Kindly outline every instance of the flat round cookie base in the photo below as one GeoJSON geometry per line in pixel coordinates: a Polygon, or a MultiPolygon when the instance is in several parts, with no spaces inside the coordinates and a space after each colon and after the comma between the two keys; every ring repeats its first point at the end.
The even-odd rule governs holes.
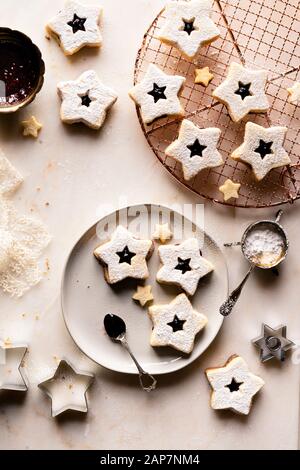
{"type": "MultiPolygon", "coordinates": [[[[123,209],[104,218],[88,230],[75,245],[67,260],[62,283],[62,307],[66,325],[75,342],[84,353],[97,363],[109,369],[125,373],[136,374],[137,370],[129,356],[118,343],[111,341],[104,330],[103,321],[105,314],[112,313],[121,316],[127,324],[128,340],[132,350],[146,371],[156,375],[172,372],[185,367],[199,357],[209,346],[218,333],[224,319],[219,313],[219,307],[228,295],[228,274],[225,258],[217,244],[205,233],[187,219],[167,208],[154,205],[146,205],[123,209]],[[148,229],[151,219],[155,230],[155,221],[152,214],[160,210],[166,218],[170,218],[170,228],[176,236],[167,243],[181,242],[183,238],[177,235],[185,227],[184,240],[195,235],[203,246],[203,256],[213,263],[215,271],[200,280],[198,290],[191,299],[193,307],[207,316],[208,324],[196,337],[194,349],[189,356],[169,347],[151,348],[150,339],[152,324],[148,314],[147,305],[144,309],[132,298],[137,286],[144,283],[133,280],[127,280],[115,286],[108,285],[104,278],[103,269],[92,253],[99,243],[108,239],[115,227],[112,226],[105,238],[100,240],[97,233],[102,237],[105,224],[115,220],[124,220],[124,215],[132,214],[128,216],[129,231],[137,219],[136,212],[140,207],[142,215],[138,215],[138,220],[143,228],[141,238],[149,238],[151,234],[148,229]]],[[[175,286],[164,286],[156,282],[156,274],[160,264],[157,248],[159,244],[155,241],[155,250],[148,262],[150,277],[146,280],[145,285],[151,285],[155,304],[168,303],[182,291],[175,286]]]]}
{"type": "Polygon", "coordinates": [[[158,15],[145,35],[136,59],[134,80],[135,84],[142,79],[150,63],[157,65],[166,73],[186,76],[186,81],[181,98],[186,117],[200,127],[219,127],[222,132],[219,144],[219,150],[226,163],[221,167],[204,170],[189,181],[184,180],[181,165],[163,152],[178,136],[180,121],[173,118],[162,118],[150,125],[144,125],[137,110],[139,120],[147,141],[162,164],[180,183],[199,195],[217,202],[232,206],[261,208],[294,201],[300,197],[300,107],[288,102],[287,88],[291,87],[295,81],[300,81],[300,50],[298,44],[300,21],[296,18],[298,0],[284,0],[280,3],[281,7],[276,7],[276,2],[269,0],[262,2],[246,0],[214,0],[212,18],[221,32],[220,38],[200,50],[193,60],[185,58],[176,48],[166,44],[156,38],[165,20],[163,11],[158,15]],[[212,92],[227,76],[228,64],[233,61],[243,63],[251,68],[268,70],[269,76],[266,92],[271,105],[268,113],[250,114],[237,124],[232,121],[225,106],[213,99],[212,92]],[[262,181],[257,182],[251,169],[240,162],[235,161],[228,156],[243,142],[245,124],[249,120],[266,127],[273,125],[287,126],[288,130],[284,146],[292,161],[292,166],[273,169],[262,181]],[[228,178],[241,184],[239,199],[231,199],[225,202],[219,188],[228,178]],[[195,83],[195,69],[208,66],[214,77],[207,88],[195,83]],[[282,4],[286,4],[286,10],[282,8],[282,4]]]}

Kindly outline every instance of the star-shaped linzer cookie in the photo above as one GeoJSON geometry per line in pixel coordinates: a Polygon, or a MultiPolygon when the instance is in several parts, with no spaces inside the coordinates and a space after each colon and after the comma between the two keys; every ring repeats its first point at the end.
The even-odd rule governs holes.
{"type": "Polygon", "coordinates": [[[231,154],[231,158],[245,163],[251,166],[255,177],[259,181],[263,179],[271,169],[287,165],[291,162],[289,157],[283,146],[284,139],[287,131],[287,127],[279,127],[279,126],[267,128],[263,127],[251,122],[247,122],[245,129],[244,143],[231,154]]]}
{"type": "Polygon", "coordinates": [[[72,410],[85,413],[88,411],[88,404],[86,396],[87,391],[94,379],[94,375],[89,373],[79,371],[66,360],[61,360],[53,376],[38,385],[51,399],[51,415],[54,417],[68,410],[72,410]]]}
{"type": "Polygon", "coordinates": [[[140,303],[140,304],[143,308],[146,304],[154,299],[152,292],[152,287],[151,285],[147,285],[145,286],[137,286],[137,291],[133,294],[132,298],[140,303]]]}
{"type": "Polygon", "coordinates": [[[199,244],[197,238],[190,238],[177,245],[166,245],[160,246],[158,250],[162,265],[157,274],[157,281],[164,284],[172,284],[180,286],[188,295],[194,295],[198,285],[199,280],[214,269],[213,265],[200,254],[199,244]]]}
{"type": "Polygon", "coordinates": [[[102,8],[96,5],[83,5],[76,1],[72,0],[68,0],[65,4],[64,8],[48,23],[46,27],[48,32],[56,38],[66,55],[72,55],[85,46],[92,47],[99,47],[102,42],[102,37],[100,32],[99,25],[102,13],[102,8]]]}
{"type": "Polygon", "coordinates": [[[300,105],[300,82],[295,82],[292,87],[288,88],[287,89],[288,95],[289,93],[288,101],[293,104],[296,105],[300,105]]]}
{"type": "Polygon", "coordinates": [[[165,153],[168,156],[172,157],[176,160],[181,163],[183,171],[184,179],[188,181],[200,172],[205,169],[219,166],[223,164],[223,160],[221,155],[217,149],[217,146],[221,133],[220,129],[216,128],[211,128],[201,129],[190,121],[186,119],[182,121],[179,131],[178,139],[173,142],[166,148],[165,153]]]}
{"type": "Polygon", "coordinates": [[[220,192],[222,192],[224,196],[224,200],[225,202],[232,198],[238,199],[239,195],[239,190],[242,184],[233,182],[231,179],[227,179],[224,183],[224,184],[219,187],[220,192]]]}
{"type": "Polygon", "coordinates": [[[209,67],[205,67],[200,69],[195,69],[195,81],[194,79],[195,84],[200,84],[206,87],[207,87],[210,82],[214,77],[214,75],[209,71],[209,67]]]}
{"type": "Polygon", "coordinates": [[[24,392],[28,389],[24,378],[22,374],[21,368],[22,362],[27,351],[27,346],[22,346],[13,344],[8,340],[4,341],[0,341],[0,390],[9,390],[20,391],[24,392]]]}
{"type": "Polygon", "coordinates": [[[150,64],[142,81],[136,85],[129,91],[129,95],[140,108],[142,118],[144,123],[149,124],[155,120],[163,116],[177,116],[179,117],[184,115],[184,110],[179,100],[178,96],[185,81],[184,77],[176,75],[169,75],[160,70],[157,66],[150,64]]]}
{"type": "Polygon", "coordinates": [[[192,0],[188,1],[177,1],[179,2],[169,1],[166,6],[164,14],[166,18],[165,22],[159,33],[158,38],[163,42],[174,46],[180,50],[187,58],[192,59],[197,53],[199,49],[215,40],[219,37],[220,32],[213,21],[210,17],[212,2],[211,0],[192,0]]]}
{"type": "Polygon", "coordinates": [[[229,67],[229,71],[227,77],[212,93],[213,97],[227,106],[230,117],[233,121],[238,122],[250,112],[266,112],[270,106],[265,92],[265,88],[267,79],[267,72],[263,70],[255,70],[247,68],[238,63],[232,62],[229,67]]]}
{"type": "Polygon", "coordinates": [[[131,232],[122,226],[118,226],[112,235],[111,240],[97,247],[94,252],[94,256],[104,265],[105,278],[109,284],[114,284],[126,278],[145,279],[149,276],[147,264],[147,259],[151,256],[152,252],[153,242],[150,240],[136,238],[131,232]]]}
{"type": "Polygon", "coordinates": [[[95,71],[90,70],[83,73],[77,80],[61,82],[58,85],[58,92],[62,100],[61,109],[61,120],[67,124],[82,123],[93,129],[99,129],[104,123],[108,109],[117,101],[117,94],[110,88],[102,84],[95,71]]]}
{"type": "Polygon", "coordinates": [[[199,331],[203,329],[207,323],[207,318],[202,314],[193,309],[192,305],[185,294],[179,294],[170,304],[160,305],[154,305],[149,308],[149,315],[153,324],[153,328],[150,339],[150,344],[155,347],[160,346],[170,346],[189,355],[193,349],[195,337],[199,331]]]}
{"type": "Polygon", "coordinates": [[[37,120],[34,116],[31,116],[30,118],[21,122],[21,126],[23,127],[23,136],[30,136],[34,138],[37,138],[39,133],[42,128],[42,124],[39,122],[37,120]]]}
{"type": "Polygon", "coordinates": [[[211,401],[211,407],[216,410],[229,409],[240,414],[248,415],[250,411],[254,395],[261,389],[265,382],[259,377],[250,372],[248,366],[242,357],[236,355],[231,356],[223,367],[215,367],[206,369],[205,373],[212,388],[211,401]]]}
{"type": "Polygon", "coordinates": [[[295,344],[286,337],[287,326],[281,325],[274,329],[263,323],[262,328],[261,335],[257,338],[252,341],[254,345],[260,349],[260,358],[261,362],[265,362],[273,358],[275,358],[280,361],[284,361],[286,356],[286,352],[294,346],[295,344]]]}

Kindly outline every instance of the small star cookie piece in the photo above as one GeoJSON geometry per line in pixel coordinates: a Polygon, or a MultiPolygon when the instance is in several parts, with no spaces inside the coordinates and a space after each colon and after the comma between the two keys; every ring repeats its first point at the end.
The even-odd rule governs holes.
{"type": "Polygon", "coordinates": [[[149,308],[149,315],[153,324],[153,328],[150,339],[150,344],[155,347],[160,346],[170,346],[189,355],[193,351],[195,337],[199,331],[203,329],[207,323],[207,317],[193,309],[192,305],[185,294],[179,294],[170,304],[160,305],[154,305],[149,308]]]}
{"type": "Polygon", "coordinates": [[[218,151],[216,147],[221,134],[220,128],[211,128],[201,129],[188,120],[183,120],[180,127],[178,139],[173,142],[166,148],[165,153],[168,156],[172,157],[182,164],[184,179],[188,181],[204,169],[219,166],[224,163],[221,155],[218,151]]]}
{"type": "Polygon", "coordinates": [[[283,147],[283,142],[287,131],[287,127],[282,127],[276,126],[268,128],[263,127],[251,122],[247,122],[245,129],[244,143],[231,154],[231,158],[245,163],[251,166],[256,179],[259,181],[263,179],[271,169],[283,166],[290,164],[291,161],[287,153],[283,147]]]}
{"type": "Polygon", "coordinates": [[[219,190],[223,193],[225,202],[230,199],[233,198],[238,199],[239,195],[239,190],[241,186],[241,184],[239,183],[234,183],[231,179],[227,179],[224,184],[219,187],[219,190]]]}
{"type": "Polygon", "coordinates": [[[102,8],[96,5],[83,5],[74,0],[70,0],[65,3],[64,7],[58,14],[58,15],[49,22],[46,27],[47,31],[57,39],[62,48],[65,55],[71,55],[75,53],[85,46],[92,47],[99,47],[102,42],[102,37],[100,32],[99,25],[102,14],[102,8]]]}
{"type": "Polygon", "coordinates": [[[205,67],[200,69],[195,69],[195,84],[200,84],[206,87],[207,87],[209,83],[214,77],[214,75],[209,71],[209,67],[205,67]]]}
{"type": "Polygon", "coordinates": [[[300,82],[295,82],[292,87],[286,89],[289,95],[288,101],[293,104],[298,105],[300,105],[300,82]]]}
{"type": "Polygon", "coordinates": [[[172,1],[168,2],[165,8],[165,12],[166,20],[158,36],[161,41],[174,46],[180,50],[188,59],[193,59],[201,47],[210,43],[215,40],[220,36],[220,32],[213,21],[210,17],[212,2],[211,0],[191,0],[189,1],[180,1],[176,2],[172,1]]]}
{"type": "Polygon", "coordinates": [[[158,251],[162,265],[162,266],[157,273],[156,281],[166,284],[174,284],[179,286],[183,289],[190,295],[194,295],[198,285],[199,280],[214,269],[213,265],[207,260],[200,255],[199,244],[196,238],[190,238],[177,245],[173,245],[159,246],[158,251]]]}
{"type": "Polygon", "coordinates": [[[112,235],[111,240],[97,247],[94,251],[94,257],[104,265],[104,272],[106,280],[110,284],[114,284],[126,278],[144,279],[148,278],[149,274],[146,260],[151,256],[153,248],[153,244],[152,240],[147,240],[137,239],[132,233],[122,226],[118,226],[112,235]]]}
{"type": "Polygon", "coordinates": [[[222,103],[227,106],[230,117],[234,122],[238,122],[250,112],[266,112],[270,106],[265,92],[265,88],[267,79],[267,72],[263,70],[254,70],[246,68],[240,64],[234,62],[229,65],[229,71],[227,77],[212,93],[213,97],[222,103]]]}
{"type": "Polygon", "coordinates": [[[42,124],[38,122],[36,118],[32,116],[27,120],[21,121],[21,125],[23,128],[23,136],[30,136],[34,138],[37,138],[39,133],[42,128],[42,124]]]}
{"type": "Polygon", "coordinates": [[[225,409],[229,409],[240,414],[248,415],[250,411],[254,395],[261,389],[265,382],[259,377],[250,372],[248,366],[242,357],[235,355],[231,356],[223,367],[208,368],[205,372],[208,380],[213,390],[211,396],[211,407],[216,410],[225,409]]]}
{"type": "Polygon", "coordinates": [[[152,292],[152,287],[151,285],[148,285],[144,286],[137,286],[137,290],[136,293],[133,294],[132,298],[135,300],[139,301],[139,302],[142,307],[146,305],[146,304],[154,299],[152,292]]]}
{"type": "Polygon", "coordinates": [[[129,91],[129,95],[140,108],[143,122],[149,124],[155,120],[163,116],[177,116],[179,117],[184,115],[184,110],[177,95],[179,94],[185,81],[184,77],[176,75],[169,75],[160,70],[156,65],[150,64],[142,81],[136,85],[129,91]]]}
{"type": "Polygon", "coordinates": [[[82,123],[93,129],[99,129],[104,123],[108,109],[117,101],[117,94],[110,88],[101,83],[95,71],[89,70],[80,75],[77,80],[61,82],[57,86],[59,94],[62,100],[60,115],[62,121],[69,124],[82,123]]]}
{"type": "Polygon", "coordinates": [[[156,224],[156,229],[154,233],[153,232],[153,237],[155,240],[159,240],[161,243],[165,243],[166,241],[171,239],[173,235],[169,227],[169,224],[167,223],[163,224],[156,224]]]}

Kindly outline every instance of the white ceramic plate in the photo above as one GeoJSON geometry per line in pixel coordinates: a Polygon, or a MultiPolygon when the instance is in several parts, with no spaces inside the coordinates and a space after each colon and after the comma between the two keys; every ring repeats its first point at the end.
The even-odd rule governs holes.
{"type": "MultiPolygon", "coordinates": [[[[143,368],[151,374],[161,374],[176,371],[188,365],[204,352],[219,332],[223,319],[218,310],[228,294],[228,276],[225,258],[216,243],[205,233],[180,214],[162,206],[147,205],[145,206],[133,206],[116,212],[106,217],[89,229],[76,244],[70,254],[64,272],[62,286],[62,307],[67,328],[79,348],[89,357],[97,363],[111,370],[133,374],[138,373],[130,358],[119,344],[115,343],[106,335],[103,325],[103,318],[108,313],[115,313],[126,321],[128,342],[143,368]],[[115,222],[125,225],[124,217],[128,216],[128,228],[135,233],[139,230],[139,236],[147,238],[153,233],[149,227],[149,223],[155,224],[159,211],[165,220],[170,219],[171,230],[177,232],[170,243],[178,243],[191,236],[196,236],[203,245],[202,254],[215,265],[215,271],[201,280],[196,293],[191,300],[194,308],[207,316],[208,323],[204,330],[197,336],[193,352],[187,356],[171,348],[152,348],[149,343],[150,334],[152,325],[147,313],[147,308],[143,308],[131,298],[138,282],[130,280],[121,286],[111,287],[104,279],[102,267],[93,256],[93,250],[101,243],[97,234],[101,236],[101,242],[107,240],[115,227],[108,225],[115,222]],[[183,226],[185,231],[183,237],[181,231],[183,226]]],[[[146,283],[153,285],[154,303],[169,303],[180,291],[179,287],[163,286],[156,282],[155,277],[160,263],[157,251],[158,243],[155,242],[155,250],[148,263],[150,276],[146,283]]]]}

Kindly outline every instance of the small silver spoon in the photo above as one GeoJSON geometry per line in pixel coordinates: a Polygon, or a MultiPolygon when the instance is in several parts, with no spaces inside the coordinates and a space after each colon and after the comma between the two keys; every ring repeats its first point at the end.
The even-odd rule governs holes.
{"type": "Polygon", "coordinates": [[[149,392],[155,389],[157,384],[156,379],[142,368],[133,354],[128,344],[126,336],[126,325],[123,319],[116,315],[111,314],[107,314],[104,319],[104,325],[106,332],[110,338],[114,340],[119,342],[130,355],[138,370],[139,374],[139,379],[141,387],[146,391],[149,392]]]}
{"type": "Polygon", "coordinates": [[[283,228],[279,223],[279,221],[282,215],[283,211],[281,209],[276,215],[275,221],[269,220],[264,220],[256,222],[250,225],[245,231],[242,237],[241,242],[236,242],[225,244],[225,246],[234,246],[241,245],[242,252],[245,257],[250,263],[249,269],[244,278],[238,286],[232,291],[227,299],[221,306],[219,310],[221,315],[228,316],[232,311],[240,295],[245,284],[253,270],[256,267],[263,269],[269,269],[273,268],[283,261],[287,254],[289,242],[286,234],[283,228]],[[284,247],[282,255],[274,263],[267,266],[262,265],[258,262],[251,260],[245,251],[245,243],[250,233],[260,227],[263,227],[267,229],[270,229],[279,233],[282,238],[284,247]]]}

